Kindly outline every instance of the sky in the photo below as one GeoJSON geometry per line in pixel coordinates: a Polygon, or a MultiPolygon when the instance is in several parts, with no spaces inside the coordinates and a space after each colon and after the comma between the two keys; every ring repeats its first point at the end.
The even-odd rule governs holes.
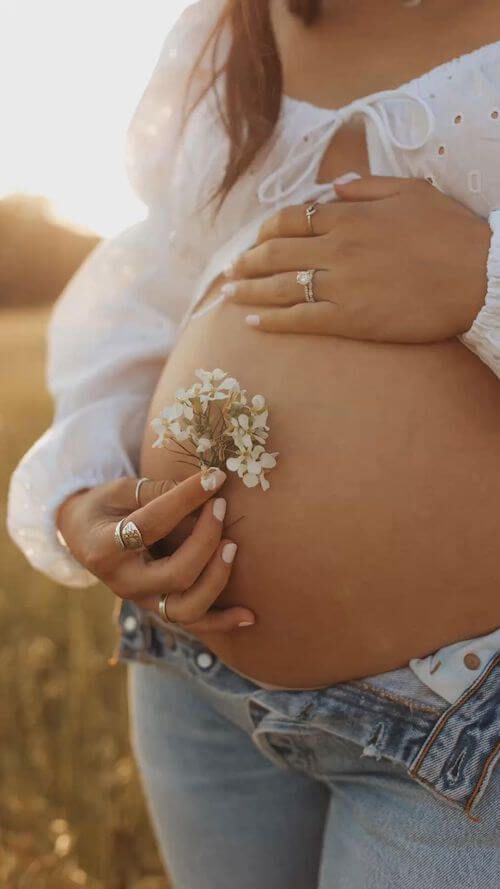
{"type": "Polygon", "coordinates": [[[143,215],[144,209],[129,187],[124,166],[126,128],[153,68],[168,30],[190,0],[0,0],[0,197],[19,192],[46,195],[50,200],[54,215],[79,227],[91,229],[104,236],[112,235],[143,215]]]}

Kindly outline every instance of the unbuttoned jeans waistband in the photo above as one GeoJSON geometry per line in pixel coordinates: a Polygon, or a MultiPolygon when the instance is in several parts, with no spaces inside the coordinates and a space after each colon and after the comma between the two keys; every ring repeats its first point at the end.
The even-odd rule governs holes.
{"type": "Polygon", "coordinates": [[[267,737],[280,732],[292,736],[316,731],[330,733],[361,746],[364,755],[384,757],[405,767],[409,775],[434,795],[459,808],[473,821],[480,821],[486,806],[494,805],[500,811],[500,800],[488,801],[486,792],[490,778],[500,757],[500,651],[491,659],[474,682],[454,704],[437,707],[386,691],[380,684],[371,685],[370,678],[335,684],[327,688],[306,690],[266,690],[236,673],[224,664],[197,639],[176,626],[166,627],[128,601],[122,607],[119,619],[121,636],[118,654],[119,659],[172,665],[220,693],[248,699],[249,712],[255,728],[254,739],[269,754],[267,737]]]}

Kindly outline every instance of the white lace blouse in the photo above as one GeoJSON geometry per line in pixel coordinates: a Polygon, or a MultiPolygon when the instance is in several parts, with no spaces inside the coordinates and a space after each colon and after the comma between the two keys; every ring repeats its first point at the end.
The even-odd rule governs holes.
{"type": "MultiPolygon", "coordinates": [[[[168,37],[158,63],[131,124],[128,142],[128,165],[132,183],[148,207],[147,219],[98,247],[74,277],[54,310],[49,329],[48,385],[56,406],[52,427],[29,449],[12,476],[7,519],[10,533],[33,566],[69,587],[89,585],[96,580],[73,559],[57,538],[54,517],[58,505],[74,491],[136,473],[148,405],[160,373],[181,326],[203,289],[236,253],[252,243],[263,220],[282,206],[334,195],[331,185],[319,185],[315,180],[325,150],[337,128],[358,112],[365,120],[371,174],[426,178],[443,192],[466,205],[490,223],[492,235],[488,259],[486,300],[473,324],[459,339],[500,377],[500,40],[443,64],[396,89],[380,91],[334,110],[285,97],[274,135],[232,191],[214,223],[210,208],[202,209],[214,185],[218,183],[228,151],[212,92],[195,111],[181,143],[178,138],[181,101],[188,71],[219,10],[222,0],[201,0],[184,13],[168,37]]],[[[451,703],[468,687],[500,644],[500,630],[483,637],[458,643],[409,664],[421,680],[451,703]]]]}

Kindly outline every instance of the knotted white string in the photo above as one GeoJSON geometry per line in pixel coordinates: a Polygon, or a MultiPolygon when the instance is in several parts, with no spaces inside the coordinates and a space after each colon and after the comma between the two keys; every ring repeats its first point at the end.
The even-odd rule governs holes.
{"type": "MultiPolygon", "coordinates": [[[[275,170],[260,183],[258,190],[258,196],[261,203],[266,204],[281,203],[284,199],[293,195],[302,184],[316,175],[325,151],[336,133],[355,113],[363,113],[373,121],[385,149],[391,161],[397,166],[394,147],[404,150],[415,150],[422,147],[433,134],[435,123],[433,111],[426,101],[404,89],[379,91],[366,98],[354,101],[344,108],[332,110],[331,118],[313,127],[307,134],[307,142],[302,137],[291,148],[282,165],[275,170]],[[406,143],[398,139],[391,127],[390,119],[384,101],[395,99],[404,99],[417,104],[424,112],[426,125],[424,135],[412,142],[406,143]]],[[[331,190],[331,183],[324,183],[324,190],[331,190]]],[[[315,182],[319,191],[322,184],[315,182]]]]}

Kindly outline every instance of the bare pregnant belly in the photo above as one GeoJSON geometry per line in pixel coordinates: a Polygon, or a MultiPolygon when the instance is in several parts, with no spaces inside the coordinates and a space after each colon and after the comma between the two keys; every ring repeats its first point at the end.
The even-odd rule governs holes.
{"type": "MultiPolygon", "coordinates": [[[[229,501],[226,525],[244,516],[227,534],[240,545],[231,581],[216,605],[243,604],[255,610],[256,626],[228,634],[203,634],[203,641],[230,667],[265,683],[289,687],[316,687],[392,669],[449,643],[491,631],[500,624],[493,601],[500,601],[500,561],[498,553],[500,495],[500,384],[491,372],[456,339],[425,346],[370,344],[340,338],[261,334],[244,326],[245,307],[224,306],[188,323],[167,363],[152,401],[150,418],[173,400],[176,389],[194,383],[194,369],[222,367],[253,394],[262,393],[269,402],[271,434],[267,449],[280,452],[278,466],[269,473],[270,490],[248,489],[231,474],[223,492],[229,501]]],[[[151,477],[181,479],[191,472],[171,450],[150,448],[155,437],[147,424],[140,472],[151,477]]]]}

